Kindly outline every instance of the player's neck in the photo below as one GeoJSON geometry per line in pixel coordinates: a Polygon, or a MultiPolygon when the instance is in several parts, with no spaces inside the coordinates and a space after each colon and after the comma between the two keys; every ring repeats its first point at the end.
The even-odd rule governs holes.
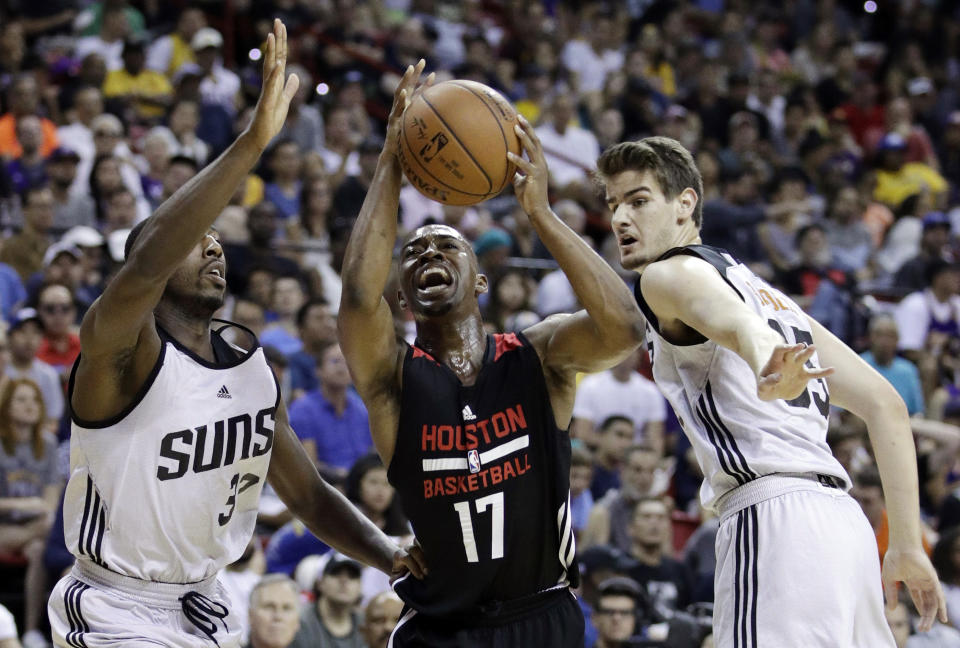
{"type": "Polygon", "coordinates": [[[161,300],[154,311],[157,322],[162,328],[180,344],[202,358],[210,362],[215,362],[214,354],[210,336],[210,318],[199,318],[190,316],[170,306],[161,300]]]}
{"type": "Polygon", "coordinates": [[[452,369],[463,382],[471,383],[482,365],[486,347],[486,334],[479,316],[473,314],[459,321],[441,320],[422,320],[417,323],[417,344],[434,358],[452,369]]]}

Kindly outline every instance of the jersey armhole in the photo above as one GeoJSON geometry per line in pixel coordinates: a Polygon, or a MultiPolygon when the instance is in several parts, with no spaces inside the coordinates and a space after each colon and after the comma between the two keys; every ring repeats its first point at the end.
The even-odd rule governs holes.
{"type": "MultiPolygon", "coordinates": [[[[733,267],[736,263],[732,256],[722,250],[704,245],[690,245],[681,247],[672,248],[659,257],[656,261],[664,260],[675,256],[684,255],[696,257],[708,263],[715,268],[724,281],[733,289],[741,300],[745,301],[742,293],[729,279],[726,274],[728,268],[733,267]]],[[[662,338],[674,346],[695,346],[707,342],[708,338],[688,326],[695,336],[693,341],[680,343],[667,339],[661,329],[658,319],[643,296],[641,286],[642,275],[637,277],[634,286],[634,295],[638,305],[654,331],[662,338]]]]}

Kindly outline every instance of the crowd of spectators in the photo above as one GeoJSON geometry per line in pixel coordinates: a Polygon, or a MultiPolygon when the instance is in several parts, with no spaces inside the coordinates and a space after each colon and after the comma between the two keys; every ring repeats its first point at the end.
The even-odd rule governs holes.
{"type": "MultiPolygon", "coordinates": [[[[704,179],[703,242],[724,248],[792,297],[894,384],[914,417],[925,537],[947,593],[952,622],[960,627],[960,274],[960,12],[951,2],[648,0],[621,2],[537,0],[44,0],[0,3],[0,568],[17,577],[0,595],[16,614],[26,647],[44,645],[46,587],[70,565],[57,505],[68,470],[69,420],[64,395],[71,365],[79,353],[78,322],[122,261],[126,233],[224,149],[246,124],[258,91],[260,50],[273,16],[284,19],[290,34],[290,67],[302,80],[283,131],[216,222],[224,243],[229,294],[222,314],[259,334],[288,403],[291,422],[319,469],[388,534],[411,533],[371,444],[364,406],[352,389],[335,331],[343,250],[376,165],[391,95],[402,70],[422,57],[439,77],[477,80],[498,89],[534,125],[548,155],[553,208],[621,272],[592,169],[599,153],[614,142],[656,134],[676,138],[693,152],[704,179]]],[[[675,417],[651,381],[644,352],[607,372],[584,378],[574,407],[571,487],[589,645],[707,646],[717,521],[696,503],[701,474],[675,417]]],[[[383,576],[329,550],[265,492],[255,542],[222,579],[249,620],[250,646],[383,646],[401,607],[383,576]]],[[[482,304],[491,332],[516,330],[578,305],[569,284],[538,239],[510,190],[474,208],[433,203],[407,184],[401,192],[399,223],[404,232],[426,223],[448,223],[468,236],[492,285],[482,304]]],[[[862,422],[834,410],[829,439],[877,536],[880,560],[888,542],[882,490],[862,422]]],[[[889,618],[899,647],[960,646],[960,633],[947,625],[915,636],[907,598],[889,618]]],[[[411,340],[413,323],[394,300],[397,334],[411,340]]],[[[0,645],[17,635],[0,605],[0,645]]]]}

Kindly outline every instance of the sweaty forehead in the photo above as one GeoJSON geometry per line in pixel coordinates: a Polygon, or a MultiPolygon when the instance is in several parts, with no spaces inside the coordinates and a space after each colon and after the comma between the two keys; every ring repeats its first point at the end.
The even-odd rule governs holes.
{"type": "Polygon", "coordinates": [[[419,240],[444,237],[449,238],[454,238],[468,245],[470,244],[461,233],[455,229],[446,225],[432,224],[418,228],[408,235],[406,239],[403,243],[403,248],[419,240]]]}

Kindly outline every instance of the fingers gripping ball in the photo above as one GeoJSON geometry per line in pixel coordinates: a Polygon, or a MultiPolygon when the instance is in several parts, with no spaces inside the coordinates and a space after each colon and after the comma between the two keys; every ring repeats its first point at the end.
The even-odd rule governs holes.
{"type": "Polygon", "coordinates": [[[516,112],[507,100],[494,90],[480,83],[463,80],[451,80],[434,85],[416,94],[404,113],[399,145],[399,159],[406,178],[424,195],[439,202],[452,205],[473,205],[495,196],[514,178],[515,166],[506,158],[507,151],[521,154],[521,144],[513,128],[518,122],[516,112]]]}

